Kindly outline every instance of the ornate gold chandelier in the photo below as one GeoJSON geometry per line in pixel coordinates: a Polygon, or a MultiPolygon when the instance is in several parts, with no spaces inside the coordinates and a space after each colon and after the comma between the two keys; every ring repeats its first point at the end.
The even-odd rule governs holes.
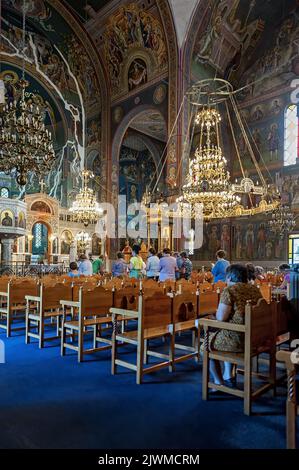
{"type": "Polygon", "coordinates": [[[7,173],[15,172],[17,176],[17,181],[19,185],[25,185],[27,181],[27,176],[28,172],[33,172],[41,176],[49,171],[55,159],[55,154],[53,146],[51,132],[47,130],[44,121],[43,111],[39,106],[35,104],[34,94],[25,92],[30,83],[25,79],[25,14],[26,10],[24,1],[23,8],[23,62],[22,77],[18,84],[19,92],[20,96],[16,99],[12,100],[6,99],[4,104],[0,105],[0,171],[7,173]]]}
{"type": "Polygon", "coordinates": [[[189,159],[189,166],[181,196],[177,198],[182,212],[186,203],[192,206],[192,215],[197,216],[197,207],[200,206],[205,220],[234,217],[247,216],[275,210],[280,204],[280,197],[278,192],[270,189],[263,176],[258,163],[239,111],[237,105],[232,87],[227,81],[217,78],[203,80],[194,85],[187,94],[191,107],[190,132],[189,146],[186,146],[186,156],[190,156],[193,138],[196,134],[199,141],[194,153],[189,159]],[[230,131],[235,150],[240,166],[242,178],[240,183],[232,184],[230,180],[230,173],[227,168],[227,161],[223,154],[221,146],[220,127],[222,119],[218,108],[226,114],[226,121],[227,127],[230,131]],[[247,176],[244,170],[242,160],[236,140],[235,129],[238,125],[261,183],[254,184],[253,180],[247,176]],[[193,128],[191,129],[191,121],[193,120],[193,128]]]}
{"type": "Polygon", "coordinates": [[[293,230],[296,224],[293,213],[288,205],[279,206],[279,207],[273,211],[271,220],[269,222],[269,227],[272,232],[279,235],[282,239],[287,234],[293,230]]]}
{"type": "Polygon", "coordinates": [[[75,221],[82,223],[86,227],[90,224],[97,222],[103,212],[96,199],[95,193],[92,189],[88,187],[88,182],[89,178],[93,178],[94,176],[91,171],[86,170],[82,170],[82,187],[80,191],[77,195],[75,200],[70,210],[73,214],[75,221]]]}
{"type": "Polygon", "coordinates": [[[183,196],[177,199],[180,202],[184,200],[188,201],[192,205],[199,204],[203,204],[203,214],[206,219],[222,217],[229,217],[234,214],[236,207],[240,204],[241,198],[235,194],[230,185],[230,174],[227,168],[227,162],[219,145],[219,130],[218,125],[221,121],[221,117],[218,111],[212,108],[203,108],[196,116],[196,122],[200,127],[200,142],[195,152],[195,157],[190,161],[189,168],[189,172],[186,179],[186,183],[183,187],[183,196]]]}

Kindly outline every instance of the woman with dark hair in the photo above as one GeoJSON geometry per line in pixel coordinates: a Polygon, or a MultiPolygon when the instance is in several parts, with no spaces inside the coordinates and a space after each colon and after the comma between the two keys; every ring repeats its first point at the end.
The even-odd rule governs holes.
{"type": "Polygon", "coordinates": [[[254,267],[253,263],[247,263],[246,265],[248,276],[248,281],[251,282],[255,281],[256,277],[255,272],[255,265],[254,267]]]}
{"type": "Polygon", "coordinates": [[[145,267],[145,263],[144,263],[142,258],[139,253],[140,251],[140,246],[136,244],[136,245],[133,246],[132,251],[132,255],[133,255],[130,260],[130,264],[129,266],[130,272],[129,276],[131,277],[129,278],[136,278],[138,279],[142,277],[142,272],[145,267]]]}
{"type": "Polygon", "coordinates": [[[76,262],[71,262],[69,267],[70,269],[69,273],[68,274],[69,277],[79,277],[80,275],[78,271],[78,266],[76,262]]]}
{"type": "MultiPolygon", "coordinates": [[[[216,315],[216,320],[224,322],[228,322],[236,324],[244,324],[245,308],[248,299],[254,306],[262,296],[260,290],[254,285],[248,283],[248,270],[246,266],[239,264],[231,264],[226,271],[226,278],[227,286],[222,292],[216,315]]],[[[217,332],[211,335],[210,345],[210,349],[228,352],[244,352],[244,334],[226,330],[217,330],[217,332]]],[[[235,386],[235,380],[232,373],[232,363],[224,363],[224,370],[222,374],[220,362],[215,360],[210,360],[210,368],[215,384],[224,384],[231,387],[235,386]]]]}

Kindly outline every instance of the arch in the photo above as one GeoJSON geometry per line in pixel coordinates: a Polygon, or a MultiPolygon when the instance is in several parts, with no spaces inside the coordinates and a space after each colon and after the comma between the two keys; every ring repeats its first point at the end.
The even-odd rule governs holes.
{"type": "MultiPolygon", "coordinates": [[[[58,114],[61,116],[64,135],[64,139],[66,142],[69,137],[68,128],[68,118],[66,114],[65,110],[60,99],[54,91],[50,87],[47,81],[43,79],[33,67],[29,63],[25,62],[26,75],[33,78],[42,89],[44,89],[49,96],[53,101],[57,107],[58,114]]],[[[5,70],[5,64],[11,65],[20,71],[19,77],[21,77],[22,70],[22,66],[18,57],[10,56],[5,56],[5,61],[2,65],[2,70],[5,70]]],[[[55,132],[54,126],[52,126],[53,132],[55,132]]]]}
{"type": "Polygon", "coordinates": [[[122,88],[128,93],[135,90],[130,90],[129,85],[128,76],[130,68],[132,64],[136,59],[140,59],[144,62],[146,66],[147,76],[147,83],[151,81],[153,77],[150,72],[155,70],[155,58],[153,52],[149,50],[145,50],[141,47],[139,51],[135,49],[131,51],[126,60],[126,64],[122,71],[120,82],[122,84],[122,88]]]}
{"type": "Polygon", "coordinates": [[[62,255],[69,255],[70,253],[71,244],[74,239],[74,235],[73,234],[70,230],[66,229],[61,234],[60,241],[61,239],[60,250],[62,251],[60,251],[62,255]]]}
{"type": "Polygon", "coordinates": [[[149,105],[141,105],[137,106],[127,113],[119,125],[115,132],[112,144],[112,162],[115,163],[118,161],[119,154],[123,139],[126,131],[130,125],[138,115],[147,111],[152,112],[159,112],[161,115],[166,125],[165,119],[162,113],[156,107],[149,105]]]}
{"type": "Polygon", "coordinates": [[[80,41],[94,66],[96,76],[101,98],[102,129],[102,134],[101,138],[102,146],[102,151],[104,155],[109,155],[110,129],[110,89],[108,85],[109,82],[107,72],[102,58],[93,41],[84,26],[79,22],[71,11],[59,0],[48,0],[48,3],[56,9],[70,26],[74,34],[80,41]]]}
{"type": "MultiPolygon", "coordinates": [[[[165,127],[167,128],[164,116],[156,107],[148,105],[139,105],[128,112],[119,125],[114,135],[114,138],[112,144],[112,167],[118,163],[120,151],[123,141],[123,139],[128,128],[137,116],[147,111],[156,113],[159,112],[165,123],[165,127]]],[[[158,158],[157,153],[157,149],[154,143],[150,144],[150,138],[145,140],[145,144],[150,152],[153,153],[153,157],[158,158]]],[[[114,182],[112,188],[112,192],[114,196],[116,191],[118,190],[118,182],[114,182]]],[[[159,170],[158,162],[159,164],[159,158],[158,161],[154,160],[159,170]]]]}
{"type": "Polygon", "coordinates": [[[49,204],[42,200],[38,200],[33,202],[30,208],[30,210],[36,212],[40,212],[44,213],[53,214],[53,210],[49,204]]]}
{"type": "Polygon", "coordinates": [[[50,237],[52,233],[52,229],[50,225],[43,220],[37,220],[32,227],[32,250],[31,248],[32,255],[48,257],[50,246],[50,237]]]}

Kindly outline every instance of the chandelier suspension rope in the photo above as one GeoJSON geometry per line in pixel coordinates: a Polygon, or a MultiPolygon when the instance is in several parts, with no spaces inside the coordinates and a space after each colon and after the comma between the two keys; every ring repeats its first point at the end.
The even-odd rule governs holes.
{"type": "Polygon", "coordinates": [[[263,185],[266,188],[267,185],[263,175],[260,169],[253,151],[246,132],[235,101],[232,95],[229,96],[237,120],[243,135],[243,137],[247,145],[247,147],[253,162],[256,170],[263,185]]]}
{"type": "MultiPolygon", "coordinates": [[[[225,104],[227,112],[228,119],[231,130],[235,148],[242,175],[243,179],[245,180],[246,177],[244,168],[240,154],[236,140],[235,133],[232,123],[231,116],[229,110],[227,101],[226,100],[225,104]]],[[[248,194],[251,206],[253,205],[252,196],[250,192],[248,194]]]]}

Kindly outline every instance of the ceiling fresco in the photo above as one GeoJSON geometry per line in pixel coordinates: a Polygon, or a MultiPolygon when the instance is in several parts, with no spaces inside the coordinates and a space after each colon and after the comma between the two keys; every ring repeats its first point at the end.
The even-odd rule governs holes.
{"type": "Polygon", "coordinates": [[[158,140],[162,142],[166,142],[167,138],[167,133],[166,124],[164,119],[162,115],[158,112],[148,111],[139,114],[130,125],[131,128],[141,133],[158,140]]]}
{"type": "Polygon", "coordinates": [[[88,20],[92,15],[93,12],[97,12],[107,5],[112,0],[65,0],[65,2],[77,16],[82,22],[88,21],[88,20]]]}
{"type": "MultiPolygon", "coordinates": [[[[82,31],[78,27],[78,32],[74,29],[73,16],[69,24],[66,18],[66,14],[63,10],[59,11],[51,5],[56,4],[55,0],[47,2],[42,0],[28,1],[26,16],[26,39],[25,62],[26,74],[41,97],[48,102],[52,101],[56,102],[56,106],[51,106],[55,115],[55,108],[60,109],[64,116],[65,127],[63,137],[60,130],[58,117],[55,121],[54,144],[57,160],[52,170],[48,175],[46,182],[49,194],[59,199],[62,204],[67,206],[71,203],[68,197],[79,189],[81,182],[80,174],[88,152],[102,153],[101,122],[102,91],[99,85],[96,69],[91,59],[91,51],[87,51],[82,31]],[[34,83],[39,83],[39,87],[34,83]]],[[[2,45],[1,60],[6,60],[8,70],[13,69],[20,70],[22,63],[22,0],[2,0],[2,45]]],[[[36,189],[27,187],[26,192],[36,189]]]]}
{"type": "Polygon", "coordinates": [[[283,22],[298,11],[298,0],[278,0],[274,2],[269,0],[262,1],[252,0],[210,0],[209,5],[198,32],[194,47],[192,71],[195,77],[211,75],[211,68],[225,78],[238,79],[250,68],[261,55],[265,51],[273,44],[283,22]]]}

